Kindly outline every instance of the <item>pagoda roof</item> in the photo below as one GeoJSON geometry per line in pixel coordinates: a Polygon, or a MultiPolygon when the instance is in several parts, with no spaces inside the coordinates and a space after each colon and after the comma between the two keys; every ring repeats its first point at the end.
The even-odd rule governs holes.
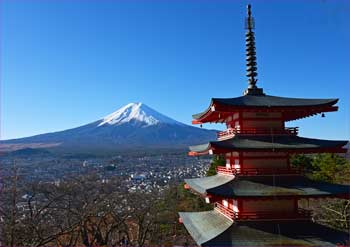
{"type": "Polygon", "coordinates": [[[332,106],[338,102],[338,99],[318,99],[296,98],[280,97],[261,94],[263,95],[248,95],[232,98],[212,98],[211,101],[210,106],[203,112],[193,115],[194,122],[198,123],[211,122],[215,122],[219,117],[217,115],[221,113],[222,117],[233,112],[248,110],[267,111],[287,111],[283,118],[287,121],[293,120],[328,111],[336,111],[338,107],[332,106]]]}
{"type": "Polygon", "coordinates": [[[208,143],[194,146],[190,146],[190,155],[208,154],[210,149],[216,154],[225,153],[235,151],[285,151],[301,153],[310,153],[326,151],[329,152],[347,152],[342,147],[346,145],[349,141],[339,140],[327,140],[307,138],[291,135],[269,135],[265,136],[243,135],[245,136],[236,135],[230,139],[219,141],[212,141],[208,143]]]}
{"type": "Polygon", "coordinates": [[[187,213],[189,212],[179,212],[180,217],[185,225],[186,228],[195,241],[200,245],[216,237],[220,234],[226,230],[232,225],[233,221],[224,216],[216,210],[211,210],[213,211],[195,212],[187,213]]]}
{"type": "Polygon", "coordinates": [[[218,174],[216,175],[199,178],[185,179],[185,181],[192,189],[201,194],[206,194],[207,190],[218,187],[222,186],[232,181],[235,177],[231,175],[226,175],[218,174]]]}
{"type": "Polygon", "coordinates": [[[211,211],[188,213],[179,212],[179,214],[186,228],[198,245],[205,246],[283,246],[334,246],[337,244],[344,244],[349,238],[349,234],[336,230],[308,221],[245,221],[235,222],[230,220],[215,210],[211,211]]]}
{"type": "Polygon", "coordinates": [[[273,197],[277,196],[282,197],[288,197],[292,196],[303,197],[344,196],[349,195],[350,187],[349,185],[332,184],[324,182],[314,181],[300,175],[290,175],[286,176],[280,175],[270,176],[272,175],[260,176],[230,176],[218,174],[216,175],[202,178],[186,179],[185,181],[193,190],[201,194],[207,195],[207,194],[226,198],[247,197],[259,198],[268,197],[273,197]]]}

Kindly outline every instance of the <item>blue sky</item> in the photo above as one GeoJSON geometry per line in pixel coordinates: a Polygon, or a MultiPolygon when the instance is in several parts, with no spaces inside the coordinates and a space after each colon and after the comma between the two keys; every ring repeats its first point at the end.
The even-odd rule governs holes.
{"type": "MultiPolygon", "coordinates": [[[[176,0],[170,1],[118,0],[1,0],[1,7],[1,139],[15,138],[76,127],[99,119],[129,102],[143,102],[162,113],[190,125],[192,114],[204,110],[209,104],[211,97],[240,97],[247,85],[245,74],[245,39],[244,21],[247,1],[224,1],[176,0]]],[[[290,122],[288,126],[300,126],[302,136],[335,139],[350,139],[350,82],[349,43],[350,1],[250,1],[256,23],[256,33],[258,72],[258,84],[267,94],[280,96],[314,98],[339,98],[339,112],[326,114],[326,118],[317,117],[290,122]]]]}

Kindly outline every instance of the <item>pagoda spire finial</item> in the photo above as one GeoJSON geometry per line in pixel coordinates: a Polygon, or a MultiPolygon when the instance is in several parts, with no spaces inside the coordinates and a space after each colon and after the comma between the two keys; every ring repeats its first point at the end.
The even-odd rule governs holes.
{"type": "Polygon", "coordinates": [[[246,68],[248,80],[248,88],[245,90],[244,95],[264,95],[262,88],[258,88],[256,85],[257,81],[256,77],[257,75],[257,70],[255,40],[255,36],[253,31],[254,27],[254,18],[252,17],[251,10],[251,5],[249,4],[248,3],[247,7],[246,30],[247,28],[246,35],[246,68]]]}

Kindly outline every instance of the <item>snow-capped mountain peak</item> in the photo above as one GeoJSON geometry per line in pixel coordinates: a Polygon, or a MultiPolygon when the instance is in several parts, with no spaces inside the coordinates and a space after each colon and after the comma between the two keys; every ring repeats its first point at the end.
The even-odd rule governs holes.
{"type": "Polygon", "coordinates": [[[126,123],[133,123],[142,124],[143,126],[147,126],[156,125],[161,123],[174,124],[182,124],[154,110],[146,105],[142,103],[138,102],[139,103],[130,103],[124,106],[112,113],[108,115],[102,119],[98,126],[107,125],[120,125],[126,123]]]}
{"type": "Polygon", "coordinates": [[[104,154],[111,153],[115,154],[117,150],[121,151],[136,150],[152,150],[160,148],[169,150],[172,149],[184,148],[188,146],[208,141],[216,137],[216,131],[203,129],[190,126],[176,121],[156,111],[144,104],[140,103],[130,103],[103,118],[75,128],[18,139],[2,141],[0,141],[0,151],[7,150],[13,150],[27,148],[50,148],[59,152],[76,153],[89,153],[104,154]],[[5,149],[1,148],[3,145],[5,149]],[[1,144],[6,143],[6,145],[1,144]]]}

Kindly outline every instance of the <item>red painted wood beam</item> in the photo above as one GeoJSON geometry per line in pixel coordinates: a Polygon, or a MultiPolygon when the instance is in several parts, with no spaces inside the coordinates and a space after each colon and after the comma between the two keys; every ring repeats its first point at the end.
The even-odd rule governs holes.
{"type": "Polygon", "coordinates": [[[261,196],[237,196],[232,198],[234,199],[246,201],[252,200],[253,201],[257,201],[261,200],[265,201],[283,199],[298,199],[296,200],[303,199],[309,199],[307,198],[314,199],[334,198],[350,199],[350,195],[348,194],[335,194],[333,195],[281,195],[261,196]]]}
{"type": "Polygon", "coordinates": [[[192,124],[202,124],[202,122],[198,120],[192,120],[192,124]]]}
{"type": "Polygon", "coordinates": [[[215,111],[211,111],[211,107],[208,108],[206,113],[199,119],[194,120],[198,125],[198,122],[204,123],[207,122],[214,122],[220,119],[226,118],[232,115],[237,112],[283,112],[283,120],[287,121],[294,120],[306,117],[325,112],[331,112],[339,110],[337,106],[322,106],[318,107],[313,106],[309,107],[250,107],[242,106],[244,107],[234,106],[228,106],[217,104],[215,107],[215,111]]]}

